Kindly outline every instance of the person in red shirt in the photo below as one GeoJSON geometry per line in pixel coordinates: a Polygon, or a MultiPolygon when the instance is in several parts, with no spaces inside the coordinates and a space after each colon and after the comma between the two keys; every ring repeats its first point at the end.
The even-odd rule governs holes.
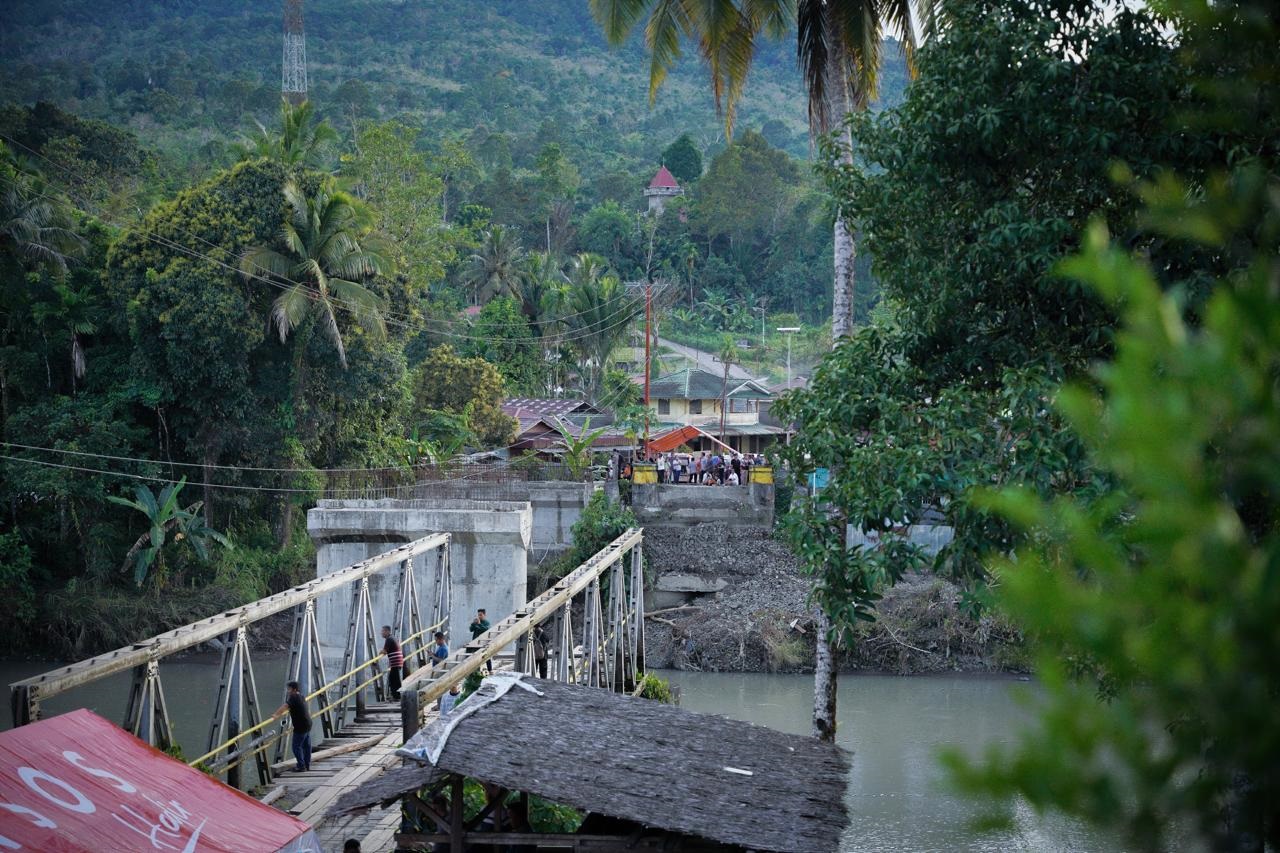
{"type": "Polygon", "coordinates": [[[402,671],[404,663],[404,657],[400,644],[392,635],[391,626],[384,625],[381,630],[381,634],[384,639],[383,653],[388,657],[388,686],[392,699],[398,700],[402,677],[402,671]]]}

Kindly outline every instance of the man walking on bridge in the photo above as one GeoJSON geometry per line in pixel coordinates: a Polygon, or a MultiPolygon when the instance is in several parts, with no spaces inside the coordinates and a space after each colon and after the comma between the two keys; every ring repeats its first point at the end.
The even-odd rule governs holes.
{"type": "Polygon", "coordinates": [[[310,770],[311,758],[311,748],[310,735],[312,720],[307,705],[307,700],[301,693],[298,681],[288,681],[286,702],[272,714],[273,720],[289,712],[293,728],[291,739],[291,750],[297,762],[296,771],[301,772],[310,770]]]}
{"type": "Polygon", "coordinates": [[[390,625],[383,625],[381,631],[381,636],[385,639],[383,652],[388,658],[388,688],[392,699],[396,700],[400,698],[399,694],[402,678],[402,670],[404,663],[404,657],[400,644],[392,635],[392,631],[390,625]]]}

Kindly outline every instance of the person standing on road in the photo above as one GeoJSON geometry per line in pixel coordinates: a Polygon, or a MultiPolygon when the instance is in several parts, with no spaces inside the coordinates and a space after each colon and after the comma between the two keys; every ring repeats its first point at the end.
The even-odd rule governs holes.
{"type": "MultiPolygon", "coordinates": [[[[470,633],[473,641],[490,629],[491,625],[486,616],[486,610],[483,608],[479,608],[475,619],[469,626],[470,633]]],[[[487,671],[491,674],[493,670],[492,659],[486,660],[487,671]]]]}
{"type": "Polygon", "coordinates": [[[290,716],[293,729],[291,737],[291,749],[297,763],[296,770],[300,773],[311,769],[311,745],[310,736],[312,721],[307,705],[307,699],[301,694],[299,682],[290,680],[287,684],[287,694],[285,703],[272,714],[272,720],[288,712],[290,716]]]}

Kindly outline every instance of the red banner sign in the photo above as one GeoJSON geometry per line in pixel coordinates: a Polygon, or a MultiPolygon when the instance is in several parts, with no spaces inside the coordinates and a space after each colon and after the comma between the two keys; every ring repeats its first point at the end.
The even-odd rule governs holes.
{"type": "Polygon", "coordinates": [[[110,722],[84,709],[0,733],[0,851],[21,850],[48,853],[134,853],[138,851],[181,853],[224,851],[231,853],[320,853],[319,843],[307,824],[268,806],[156,750],[110,722]]]}

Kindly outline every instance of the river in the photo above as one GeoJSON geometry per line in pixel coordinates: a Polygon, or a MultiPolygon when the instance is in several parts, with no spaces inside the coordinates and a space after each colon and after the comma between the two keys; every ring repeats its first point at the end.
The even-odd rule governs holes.
{"type": "MultiPolygon", "coordinates": [[[[1088,827],[1059,816],[1039,817],[1027,809],[1018,813],[1013,831],[982,835],[967,825],[980,812],[977,805],[943,789],[936,751],[950,745],[975,755],[987,745],[1009,741],[1029,716],[1018,696],[1032,694],[1034,687],[1018,680],[961,676],[900,677],[844,676],[840,682],[838,743],[854,753],[846,797],[851,825],[842,845],[842,851],[1020,851],[1118,851],[1121,845],[1088,827]]],[[[721,714],[792,733],[808,734],[812,699],[812,677],[793,675],[688,673],[671,671],[662,673],[680,688],[682,707],[695,711],[721,714]]],[[[187,756],[204,753],[219,659],[211,654],[162,664],[161,675],[176,736],[187,756]]],[[[125,673],[74,690],[44,704],[47,715],[85,706],[110,720],[121,721],[129,683],[125,673]]],[[[254,658],[254,667],[261,700],[269,713],[279,700],[287,659],[282,656],[254,658]]],[[[4,684],[54,668],[50,663],[0,662],[0,679],[4,684]]],[[[0,729],[11,726],[8,712],[0,716],[0,729]]]]}
{"type": "MultiPolygon", "coordinates": [[[[952,746],[974,756],[989,745],[1010,742],[1030,718],[1024,700],[1033,696],[1034,686],[1015,679],[966,676],[921,676],[911,677],[859,675],[840,678],[838,704],[838,744],[854,753],[846,798],[851,825],[843,840],[841,851],[947,851],[979,853],[1014,851],[1120,851],[1123,845],[1093,828],[1059,815],[1040,817],[1028,808],[1019,808],[1011,831],[982,834],[968,826],[981,812],[978,804],[945,790],[937,751],[952,746]]],[[[789,675],[695,673],[670,671],[661,673],[680,689],[682,707],[695,711],[720,714],[792,733],[809,734],[812,709],[812,676],[789,675]]]]}

